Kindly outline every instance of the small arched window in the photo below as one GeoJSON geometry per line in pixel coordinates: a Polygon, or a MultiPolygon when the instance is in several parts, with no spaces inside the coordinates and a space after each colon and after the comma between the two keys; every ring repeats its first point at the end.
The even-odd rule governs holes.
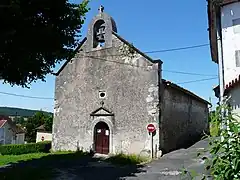
{"type": "Polygon", "coordinates": [[[99,47],[103,47],[105,43],[105,24],[104,20],[99,20],[94,24],[93,31],[93,48],[99,47]]]}

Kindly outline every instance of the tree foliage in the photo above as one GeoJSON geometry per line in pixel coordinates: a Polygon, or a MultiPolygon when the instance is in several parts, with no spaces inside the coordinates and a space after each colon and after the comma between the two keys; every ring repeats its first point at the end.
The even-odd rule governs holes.
{"type": "Polygon", "coordinates": [[[9,1],[0,2],[0,22],[1,26],[0,31],[0,79],[3,79],[7,83],[24,87],[28,87],[29,83],[33,82],[39,79],[44,81],[46,75],[51,73],[56,64],[57,63],[74,55],[74,49],[79,43],[80,30],[85,19],[85,15],[88,11],[88,1],[84,1],[80,4],[69,3],[68,0],[13,0],[9,1]],[[3,2],[9,2],[7,4],[3,2]]]}
{"type": "Polygon", "coordinates": [[[41,112],[38,112],[33,116],[28,119],[26,125],[26,141],[29,142],[35,142],[36,140],[36,128],[37,128],[42,125],[44,125],[46,131],[52,131],[53,117],[45,113],[40,111],[41,112]]]}
{"type": "Polygon", "coordinates": [[[14,120],[15,124],[21,124],[19,125],[24,126],[26,122],[25,123],[24,117],[14,117],[13,122],[14,120]]]}

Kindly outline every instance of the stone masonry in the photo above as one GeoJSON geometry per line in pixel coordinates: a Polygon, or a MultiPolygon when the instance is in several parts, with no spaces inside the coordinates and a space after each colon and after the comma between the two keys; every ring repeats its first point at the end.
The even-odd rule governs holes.
{"type": "Polygon", "coordinates": [[[55,106],[53,130],[53,140],[52,144],[53,150],[75,150],[80,149],[87,150],[95,150],[96,142],[95,127],[99,122],[103,122],[109,127],[109,134],[107,134],[109,142],[109,154],[122,153],[151,154],[151,137],[146,128],[149,123],[153,123],[156,128],[156,132],[153,143],[154,152],[163,149],[170,150],[176,148],[176,144],[180,137],[189,139],[186,134],[191,134],[198,133],[205,128],[207,112],[203,111],[202,106],[207,106],[205,101],[195,101],[190,99],[194,96],[188,96],[187,100],[193,104],[191,111],[191,121],[189,118],[189,113],[185,112],[184,108],[172,108],[162,96],[171,96],[171,93],[175,93],[177,98],[181,99],[185,92],[175,89],[174,92],[165,92],[162,82],[161,72],[162,62],[159,60],[154,60],[147,56],[118,35],[116,24],[113,19],[101,9],[98,15],[94,17],[89,26],[87,37],[82,42],[76,50],[77,52],[74,58],[67,61],[62,67],[56,75],[55,102],[55,106]],[[164,113],[160,113],[161,106],[164,110],[164,113]],[[189,126],[189,121],[194,122],[189,126]],[[188,125],[182,125],[187,121],[188,125]],[[174,128],[176,133],[172,134],[174,128]],[[101,98],[101,93],[105,94],[101,98]],[[197,122],[195,123],[195,118],[197,118],[197,122]],[[179,117],[181,117],[181,125],[179,117]]]}
{"type": "MultiPolygon", "coordinates": [[[[134,48],[134,54],[131,58],[125,50],[131,45],[116,34],[116,25],[112,18],[104,13],[99,13],[93,20],[89,27],[87,38],[83,40],[83,44],[78,50],[77,56],[69,62],[59,74],[56,78],[56,84],[55,97],[56,101],[55,108],[55,113],[53,129],[53,150],[76,150],[78,145],[80,149],[89,150],[93,148],[94,138],[94,128],[97,123],[101,121],[106,123],[109,127],[110,131],[110,153],[116,153],[125,152],[134,153],[149,152],[151,140],[146,128],[148,123],[157,123],[159,109],[157,107],[159,103],[158,88],[161,78],[161,61],[154,61],[142,53],[138,53],[138,50],[134,48]],[[105,37],[106,39],[104,47],[94,47],[93,29],[98,20],[103,20],[106,22],[105,37]],[[90,116],[91,113],[102,107],[101,101],[104,103],[103,108],[105,109],[100,109],[102,116],[90,116]],[[99,96],[99,92],[105,92],[106,96],[103,100],[99,96]],[[110,111],[114,116],[109,116],[110,111]]],[[[159,138],[154,139],[155,144],[159,144],[159,138]]]]}

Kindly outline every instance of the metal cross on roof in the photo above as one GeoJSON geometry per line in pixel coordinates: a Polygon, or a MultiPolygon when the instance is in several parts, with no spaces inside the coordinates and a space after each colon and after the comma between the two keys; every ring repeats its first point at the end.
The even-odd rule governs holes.
{"type": "Polygon", "coordinates": [[[98,8],[99,12],[99,13],[103,13],[104,9],[104,6],[100,5],[99,10],[98,8]]]}

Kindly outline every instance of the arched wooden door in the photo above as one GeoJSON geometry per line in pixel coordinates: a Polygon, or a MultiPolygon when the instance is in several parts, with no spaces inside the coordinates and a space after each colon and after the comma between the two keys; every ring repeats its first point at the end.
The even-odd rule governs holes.
{"type": "Polygon", "coordinates": [[[108,125],[104,122],[100,122],[96,124],[94,130],[94,136],[95,152],[97,153],[104,154],[108,154],[109,152],[109,141],[110,133],[108,125]]]}

